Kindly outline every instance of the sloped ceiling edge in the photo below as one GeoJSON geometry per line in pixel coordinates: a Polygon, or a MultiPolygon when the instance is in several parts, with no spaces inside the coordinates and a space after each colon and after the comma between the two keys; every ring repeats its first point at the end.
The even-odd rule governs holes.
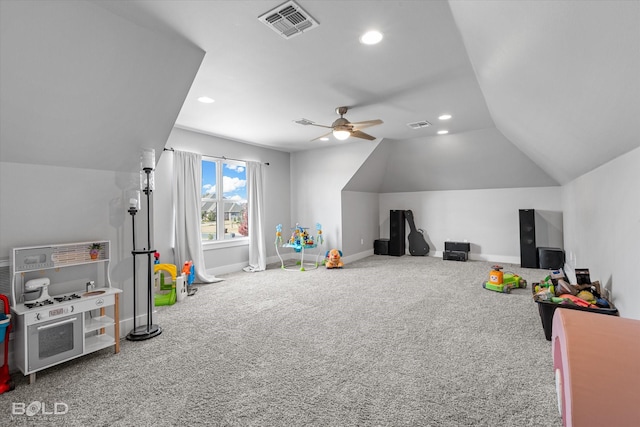
{"type": "Polygon", "coordinates": [[[1,2],[0,67],[0,86],[2,93],[0,100],[0,160],[8,162],[39,164],[103,170],[138,171],[140,153],[143,148],[155,148],[157,157],[164,146],[205,53],[190,42],[152,32],[89,2],[56,1],[52,2],[1,2]]]}
{"type": "Polygon", "coordinates": [[[461,34],[491,115],[498,129],[515,145],[558,182],[564,184],[640,145],[640,55],[640,2],[611,0],[606,2],[547,2],[529,1],[507,2],[450,2],[454,20],[461,34]]]}
{"type": "Polygon", "coordinates": [[[383,140],[347,184],[345,190],[383,193],[452,190],[473,189],[543,187],[560,185],[557,181],[536,164],[495,128],[444,136],[418,138],[407,140],[383,140]]]}

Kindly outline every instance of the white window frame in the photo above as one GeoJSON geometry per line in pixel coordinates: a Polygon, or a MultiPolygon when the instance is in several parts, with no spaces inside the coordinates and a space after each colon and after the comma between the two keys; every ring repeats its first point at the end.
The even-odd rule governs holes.
{"type": "MultiPolygon", "coordinates": [[[[242,166],[246,169],[246,162],[202,156],[203,167],[205,162],[216,163],[216,198],[209,198],[205,199],[201,197],[201,202],[210,201],[216,204],[216,240],[210,240],[202,238],[203,249],[208,249],[239,246],[245,246],[249,244],[249,236],[240,236],[224,239],[225,234],[224,208],[224,203],[230,201],[224,198],[224,188],[222,187],[224,178],[224,164],[237,164],[242,166]]],[[[200,218],[202,221],[202,214],[200,218]]]]}

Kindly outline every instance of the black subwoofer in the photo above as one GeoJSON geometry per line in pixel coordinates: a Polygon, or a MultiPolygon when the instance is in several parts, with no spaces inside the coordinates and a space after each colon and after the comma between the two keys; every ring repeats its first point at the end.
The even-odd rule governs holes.
{"type": "Polygon", "coordinates": [[[562,268],[564,265],[565,258],[564,257],[564,252],[561,248],[538,247],[537,250],[538,252],[539,268],[544,269],[549,269],[554,270],[562,268]]]}
{"type": "Polygon", "coordinates": [[[406,250],[405,214],[403,210],[390,210],[390,234],[388,254],[394,256],[401,256],[405,254],[406,250]]]}
{"type": "Polygon", "coordinates": [[[443,260],[465,261],[467,261],[468,257],[468,252],[464,251],[446,250],[443,253],[443,260]]]}
{"type": "Polygon", "coordinates": [[[535,227],[535,213],[534,209],[519,209],[520,231],[520,249],[521,267],[528,268],[538,268],[537,250],[536,246],[535,227]]]}

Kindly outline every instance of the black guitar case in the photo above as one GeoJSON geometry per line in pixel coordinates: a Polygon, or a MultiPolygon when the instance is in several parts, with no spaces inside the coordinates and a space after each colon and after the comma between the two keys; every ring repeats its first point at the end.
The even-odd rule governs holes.
{"type": "Polygon", "coordinates": [[[429,247],[427,243],[424,238],[423,231],[422,229],[417,229],[415,225],[414,220],[413,214],[411,210],[405,210],[405,217],[408,223],[410,228],[410,232],[408,236],[409,246],[409,251],[412,256],[423,256],[427,255],[429,251],[429,247]]]}

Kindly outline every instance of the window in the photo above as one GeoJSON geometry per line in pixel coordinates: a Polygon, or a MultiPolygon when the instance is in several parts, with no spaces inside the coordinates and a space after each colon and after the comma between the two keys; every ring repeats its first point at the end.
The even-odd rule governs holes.
{"type": "Polygon", "coordinates": [[[203,243],[248,237],[248,227],[246,163],[241,161],[221,160],[203,157],[202,164],[201,217],[201,233],[203,243]]]}

